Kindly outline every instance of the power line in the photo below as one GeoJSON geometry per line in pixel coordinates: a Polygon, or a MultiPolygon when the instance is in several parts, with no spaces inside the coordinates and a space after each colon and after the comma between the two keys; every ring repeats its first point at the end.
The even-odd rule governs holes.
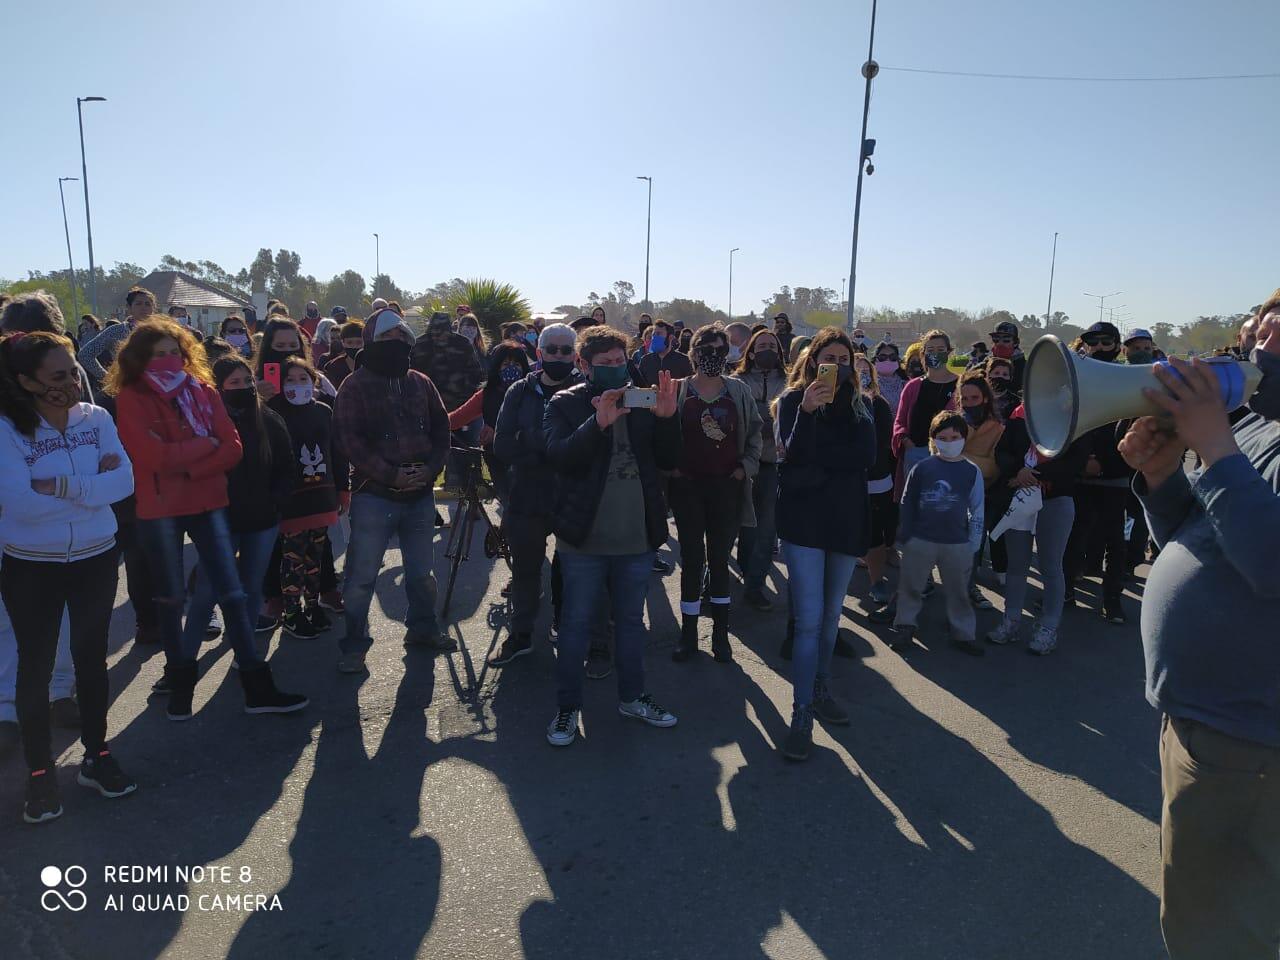
{"type": "Polygon", "coordinates": [[[880,69],[886,71],[933,75],[1006,80],[1107,83],[1150,83],[1173,82],[1229,81],[1240,80],[1280,79],[1280,73],[1130,77],[1007,74],[886,66],[881,65],[880,69]]]}

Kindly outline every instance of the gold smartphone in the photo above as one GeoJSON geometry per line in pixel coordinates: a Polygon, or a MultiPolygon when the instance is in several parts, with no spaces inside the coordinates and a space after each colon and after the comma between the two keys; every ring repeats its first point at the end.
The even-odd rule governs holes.
{"type": "Polygon", "coordinates": [[[832,392],[833,396],[836,390],[837,384],[837,364],[831,363],[820,363],[818,366],[816,379],[826,384],[832,392]]]}

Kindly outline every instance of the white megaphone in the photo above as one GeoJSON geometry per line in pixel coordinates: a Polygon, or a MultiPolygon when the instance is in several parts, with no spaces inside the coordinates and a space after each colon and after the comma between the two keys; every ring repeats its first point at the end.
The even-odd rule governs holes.
{"type": "MultiPolygon", "coordinates": [[[[1049,458],[1061,454],[1075,439],[1098,427],[1126,419],[1165,414],[1163,409],[1143,395],[1143,388],[1165,389],[1152,371],[1157,364],[1130,365],[1099,361],[1076,355],[1054,335],[1040,337],[1030,352],[1024,372],[1023,393],[1025,417],[1030,438],[1040,453],[1049,458]]],[[[1203,361],[1215,370],[1228,411],[1235,410],[1254,395],[1262,379],[1262,371],[1253,363],[1225,357],[1203,361]]]]}

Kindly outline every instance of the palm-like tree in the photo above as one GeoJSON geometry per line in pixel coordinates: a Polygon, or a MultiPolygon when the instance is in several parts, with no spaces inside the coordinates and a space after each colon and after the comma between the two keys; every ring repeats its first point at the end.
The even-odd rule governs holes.
{"type": "Polygon", "coordinates": [[[463,302],[469,305],[479,321],[490,342],[495,342],[500,339],[503,325],[515,321],[527,321],[530,314],[529,304],[515,287],[509,284],[501,284],[491,279],[469,279],[450,299],[451,308],[463,302]]]}

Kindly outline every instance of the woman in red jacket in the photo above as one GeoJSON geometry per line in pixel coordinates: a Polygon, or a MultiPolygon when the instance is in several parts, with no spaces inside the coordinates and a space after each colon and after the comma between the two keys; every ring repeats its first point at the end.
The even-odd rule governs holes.
{"type": "Polygon", "coordinates": [[[227,515],[227,473],[243,455],[239,436],[214,388],[204,351],[185,328],[156,314],[137,326],[121,348],[107,378],[105,390],[116,397],[121,439],[133,463],[137,496],[138,535],[153,570],[162,637],[166,655],[165,679],[170,698],[168,712],[171,719],[189,718],[198,671],[196,659],[182,656],[181,619],[185,594],[182,551],[184,533],[196,546],[202,572],[209,577],[224,615],[227,638],[235,650],[247,713],[288,713],[307,706],[307,697],[277,691],[268,665],[259,658],[253,646],[253,627],[237,569],[227,515]]]}

